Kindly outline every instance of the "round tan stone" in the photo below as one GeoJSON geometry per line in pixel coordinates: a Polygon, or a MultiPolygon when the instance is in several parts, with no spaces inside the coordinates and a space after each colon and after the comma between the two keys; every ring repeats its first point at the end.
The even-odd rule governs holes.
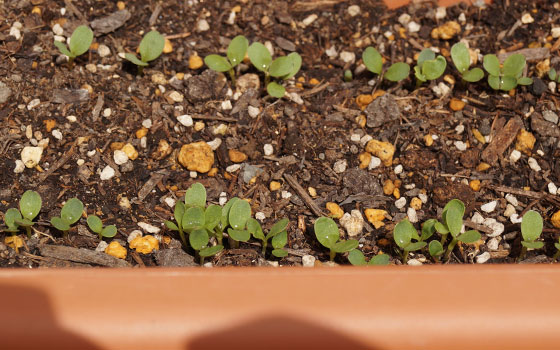
{"type": "Polygon", "coordinates": [[[245,161],[248,157],[246,154],[240,151],[234,149],[230,149],[229,151],[228,149],[228,155],[231,161],[235,163],[240,163],[245,161]]]}
{"type": "Polygon", "coordinates": [[[214,162],[214,154],[211,148],[207,143],[203,141],[191,143],[182,146],[179,153],[178,158],[179,163],[190,171],[196,171],[202,173],[207,173],[211,169],[214,162]]]}

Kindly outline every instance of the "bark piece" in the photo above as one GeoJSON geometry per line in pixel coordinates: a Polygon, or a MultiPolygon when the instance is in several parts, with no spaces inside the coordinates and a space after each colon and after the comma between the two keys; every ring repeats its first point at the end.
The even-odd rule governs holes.
{"type": "Polygon", "coordinates": [[[109,33],[122,26],[132,16],[128,10],[124,9],[115,12],[109,15],[95,20],[91,22],[91,26],[94,30],[96,36],[109,33]]]}
{"type": "Polygon", "coordinates": [[[399,119],[401,114],[400,109],[394,97],[390,94],[385,94],[377,98],[365,108],[365,113],[367,116],[367,126],[371,128],[378,127],[399,119]]]}
{"type": "Polygon", "coordinates": [[[198,264],[194,262],[194,257],[186,253],[180,248],[173,248],[169,249],[164,249],[160,250],[155,253],[155,258],[159,266],[170,267],[181,267],[198,266],[198,264]]]}
{"type": "Polygon", "coordinates": [[[496,135],[482,153],[482,159],[488,163],[492,165],[496,164],[499,158],[515,139],[519,130],[524,126],[522,121],[520,117],[515,117],[510,119],[504,127],[499,130],[496,130],[496,135]]]}
{"type": "Polygon", "coordinates": [[[558,126],[544,119],[539,113],[536,112],[531,115],[531,127],[533,131],[542,136],[549,137],[560,137],[560,130],[558,126]]]}
{"type": "Polygon", "coordinates": [[[66,89],[54,89],[53,92],[52,103],[63,103],[72,104],[77,103],[84,102],[89,100],[89,94],[88,90],[84,89],[76,89],[72,90],[66,89]]]}
{"type": "Polygon", "coordinates": [[[125,261],[111,256],[104,253],[82,248],[75,248],[66,246],[48,245],[43,245],[38,247],[42,256],[60,259],[61,260],[67,260],[80,263],[93,264],[110,267],[130,267],[131,265],[125,261]]]}
{"type": "Polygon", "coordinates": [[[510,52],[499,54],[498,58],[500,62],[504,62],[507,58],[513,54],[523,54],[525,57],[527,62],[536,61],[540,61],[550,57],[550,48],[526,48],[510,52]]]}

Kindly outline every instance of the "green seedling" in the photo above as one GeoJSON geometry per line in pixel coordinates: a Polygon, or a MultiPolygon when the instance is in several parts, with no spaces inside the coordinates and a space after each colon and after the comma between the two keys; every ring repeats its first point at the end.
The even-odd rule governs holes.
{"type": "Polygon", "coordinates": [[[15,235],[19,230],[19,226],[16,222],[16,221],[20,221],[22,220],[22,216],[19,210],[15,208],[9,208],[4,215],[4,222],[7,227],[4,231],[5,232],[9,232],[13,234],[11,235],[15,235]]]}
{"type": "Polygon", "coordinates": [[[205,64],[211,69],[218,72],[229,72],[230,77],[234,86],[235,84],[235,75],[234,68],[241,62],[242,62],[246,54],[249,44],[247,39],[244,36],[240,35],[232,39],[227,50],[227,58],[219,55],[214,54],[206,56],[204,59],[205,64]]]}
{"type": "MultiPolygon", "coordinates": [[[[193,207],[204,208],[206,204],[206,189],[201,183],[195,183],[189,187],[185,193],[185,202],[176,202],[174,213],[175,222],[169,221],[164,222],[169,229],[174,231],[178,231],[184,247],[187,248],[187,242],[184,225],[190,225],[192,231],[194,229],[188,222],[191,217],[185,217],[186,212],[188,209],[193,207]]],[[[189,215],[194,215],[192,211],[189,215]]]]}
{"type": "Polygon", "coordinates": [[[553,68],[551,68],[548,73],[549,80],[550,79],[558,83],[560,83],[560,73],[559,73],[553,68]]]}
{"type": "MultiPolygon", "coordinates": [[[[437,232],[441,234],[442,236],[440,243],[442,247],[450,233],[452,240],[448,246],[445,258],[448,260],[454,248],[458,242],[469,243],[473,243],[479,240],[481,236],[479,232],[475,230],[470,230],[460,234],[463,226],[463,218],[465,210],[465,206],[463,202],[457,199],[454,199],[447,203],[442,212],[442,222],[436,222],[434,226],[437,232]]],[[[438,247],[434,245],[434,252],[436,252],[438,247]]]]}
{"type": "Polygon", "coordinates": [[[559,237],[559,241],[555,243],[554,244],[554,245],[557,250],[557,251],[553,257],[553,259],[558,259],[560,256],[560,239],[559,237]]]}
{"type": "Polygon", "coordinates": [[[229,210],[228,217],[230,227],[227,232],[228,232],[229,237],[233,242],[234,247],[239,247],[239,242],[247,242],[251,236],[250,232],[246,229],[247,223],[251,216],[251,209],[249,204],[247,201],[239,199],[235,201],[232,205],[229,210]]]}
{"type": "Polygon", "coordinates": [[[540,236],[542,232],[543,228],[543,220],[540,214],[536,211],[530,210],[524,214],[522,219],[521,226],[521,232],[523,240],[521,242],[522,246],[522,250],[518,260],[524,259],[528,249],[539,249],[544,246],[544,242],[536,241],[540,236]]]}
{"type": "Polygon", "coordinates": [[[446,68],[447,64],[445,59],[443,56],[439,55],[436,57],[435,53],[430,49],[425,49],[420,52],[418,57],[417,64],[414,68],[415,76],[417,79],[417,85],[420,85],[428,80],[434,80],[440,77],[444,72],[446,68]]]}
{"type": "Polygon", "coordinates": [[[483,65],[485,69],[489,74],[488,79],[488,83],[492,89],[499,90],[508,91],[515,88],[518,85],[529,85],[533,82],[531,78],[521,76],[526,63],[525,55],[519,54],[511,54],[504,62],[501,66],[496,55],[492,54],[488,54],[484,56],[483,65]]]}
{"type": "Polygon", "coordinates": [[[200,264],[203,265],[206,257],[212,256],[224,249],[223,245],[217,245],[208,247],[209,239],[208,231],[204,228],[200,228],[192,231],[189,235],[189,242],[192,248],[197,251],[200,259],[200,264]]]}
{"type": "Polygon", "coordinates": [[[93,33],[90,28],[84,25],[79,25],[74,31],[71,36],[69,46],[68,48],[65,43],[58,41],[54,41],[54,45],[59,49],[61,53],[67,56],[69,60],[68,62],[70,66],[71,66],[75,58],[85,53],[89,48],[93,40],[93,33]]]}
{"type": "Polygon", "coordinates": [[[144,66],[148,66],[148,62],[152,61],[158,58],[161,54],[163,50],[165,43],[165,38],[159,32],[155,31],[151,31],[143,36],[139,46],[140,58],[139,60],[136,55],[131,53],[126,53],[125,56],[126,59],[134,64],[138,66],[138,74],[142,74],[144,66]]]}
{"type": "MultiPolygon", "coordinates": [[[[422,224],[422,228],[421,232],[420,241],[425,241],[431,237],[436,231],[435,225],[438,221],[434,219],[429,219],[422,224]]],[[[444,251],[442,243],[436,240],[432,240],[428,245],[428,249],[430,254],[437,263],[442,254],[443,255],[444,251]]]]}
{"type": "MultiPolygon", "coordinates": [[[[382,57],[376,49],[372,47],[367,47],[363,53],[362,58],[363,62],[367,69],[373,73],[378,74],[382,73],[383,64],[382,57]]],[[[403,62],[397,62],[392,65],[387,69],[382,77],[390,81],[397,82],[405,79],[408,77],[410,70],[410,66],[403,62]]]]}
{"type": "Polygon", "coordinates": [[[65,203],[61,211],[60,217],[52,217],[50,221],[53,226],[57,229],[64,232],[63,233],[66,238],[71,225],[77,222],[80,218],[82,214],[84,208],[83,204],[80,200],[76,198],[72,198],[65,203]]]}
{"type": "Polygon", "coordinates": [[[279,57],[273,60],[271,55],[267,48],[262,43],[256,42],[249,46],[248,51],[248,55],[251,62],[257,69],[265,73],[265,84],[268,94],[277,98],[281,98],[284,96],[286,89],[280,84],[270,80],[271,77],[285,80],[295,76],[301,67],[302,61],[301,56],[297,53],[293,52],[286,56],[279,57]]]}
{"type": "Polygon", "coordinates": [[[100,241],[104,237],[110,238],[115,236],[117,232],[117,229],[115,225],[104,226],[100,218],[94,215],[89,215],[86,220],[89,228],[94,232],[98,234],[100,241]]]}
{"type": "Polygon", "coordinates": [[[345,82],[351,82],[353,79],[353,75],[351,70],[348,69],[344,71],[344,73],[343,78],[345,82]]]}
{"type": "Polygon", "coordinates": [[[367,262],[364,255],[361,251],[357,249],[352,249],[348,255],[348,259],[351,264],[355,266],[362,266],[366,265],[370,266],[375,265],[389,265],[389,255],[385,254],[379,254],[374,256],[367,262]]]}
{"type": "Polygon", "coordinates": [[[420,241],[420,237],[418,233],[414,227],[408,219],[403,219],[396,225],[393,232],[395,243],[403,250],[402,254],[402,258],[403,264],[406,264],[408,257],[409,252],[419,250],[425,247],[427,243],[423,241],[420,241]],[[413,238],[418,242],[411,242],[413,238]]]}
{"type": "Polygon", "coordinates": [[[24,227],[29,238],[31,238],[32,231],[31,228],[34,224],[33,220],[40,212],[42,205],[42,201],[40,195],[36,192],[28,189],[22,196],[19,202],[19,210],[15,208],[8,209],[5,215],[4,220],[7,227],[5,231],[14,234],[19,230],[19,227],[24,227]]]}
{"type": "Polygon", "coordinates": [[[261,225],[256,219],[250,218],[247,222],[247,229],[253,237],[262,241],[262,254],[265,255],[268,244],[268,241],[272,238],[273,249],[272,254],[277,257],[284,257],[288,255],[287,251],[283,249],[287,241],[287,228],[289,221],[288,219],[284,218],[274,224],[266,235],[264,235],[261,225]]]}
{"type": "Polygon", "coordinates": [[[431,255],[435,262],[438,262],[443,254],[444,254],[444,249],[442,245],[439,241],[435,240],[434,240],[429,243],[428,248],[430,256],[431,255]]]}
{"type": "Polygon", "coordinates": [[[457,69],[461,75],[463,80],[470,82],[476,82],[480,80],[484,77],[484,73],[481,68],[477,68],[469,69],[471,63],[469,51],[465,45],[465,44],[459,42],[453,45],[451,49],[451,57],[454,64],[457,69]]]}
{"type": "Polygon", "coordinates": [[[348,252],[354,249],[358,246],[358,241],[353,239],[343,241],[339,240],[340,238],[338,227],[332,218],[325,217],[321,217],[314,223],[314,229],[317,240],[325,247],[330,249],[330,261],[333,261],[337,253],[341,253],[348,252]]]}

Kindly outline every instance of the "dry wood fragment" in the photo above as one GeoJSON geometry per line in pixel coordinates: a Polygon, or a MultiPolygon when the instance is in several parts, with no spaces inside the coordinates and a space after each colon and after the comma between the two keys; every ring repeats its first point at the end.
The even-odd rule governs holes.
{"type": "Polygon", "coordinates": [[[311,211],[317,216],[323,216],[324,214],[317,204],[313,200],[309,195],[305,189],[300,185],[294,177],[288,174],[283,174],[284,177],[288,183],[297,193],[311,211]]]}
{"type": "Polygon", "coordinates": [[[165,176],[169,174],[169,172],[165,171],[164,172],[160,172],[152,173],[150,178],[142,187],[139,191],[138,194],[138,200],[143,201],[147,196],[151,192],[158,182],[162,180],[165,176]]]}
{"type": "Polygon", "coordinates": [[[51,175],[58,169],[66,163],[74,154],[76,145],[77,145],[77,141],[75,141],[67,152],[65,152],[63,156],[56,161],[48,170],[43,173],[39,175],[39,179],[37,183],[35,184],[37,185],[43,182],[47,177],[51,175]]]}
{"type": "Polygon", "coordinates": [[[488,163],[492,165],[496,164],[499,158],[515,139],[518,132],[524,126],[522,121],[520,117],[515,117],[510,119],[504,127],[499,130],[496,130],[496,135],[492,139],[488,146],[484,150],[482,153],[482,158],[488,163]]]}
{"type": "Polygon", "coordinates": [[[131,265],[125,261],[111,256],[104,253],[82,248],[75,248],[66,246],[50,245],[40,245],[39,249],[42,256],[82,263],[100,265],[110,267],[130,267],[131,265]]]}
{"type": "Polygon", "coordinates": [[[506,60],[510,55],[515,54],[523,54],[525,57],[527,62],[534,61],[540,61],[550,57],[550,48],[527,48],[514,51],[500,54],[498,55],[498,59],[502,62],[506,60]]]}

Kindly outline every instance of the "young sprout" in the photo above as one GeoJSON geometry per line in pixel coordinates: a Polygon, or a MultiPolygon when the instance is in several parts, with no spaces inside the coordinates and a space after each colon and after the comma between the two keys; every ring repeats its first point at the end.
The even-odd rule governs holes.
{"type": "Polygon", "coordinates": [[[200,259],[200,264],[203,266],[205,257],[213,256],[214,255],[221,251],[224,247],[221,245],[207,247],[209,241],[209,237],[208,232],[205,228],[200,228],[192,231],[189,235],[189,242],[192,248],[197,251],[200,259]]]}
{"type": "Polygon", "coordinates": [[[351,264],[355,266],[362,266],[366,265],[370,266],[375,265],[389,265],[389,255],[385,254],[379,254],[374,256],[367,262],[364,255],[361,251],[357,249],[352,249],[348,255],[348,259],[351,264]]]}
{"type": "Polygon", "coordinates": [[[394,239],[397,245],[403,250],[402,257],[403,264],[406,264],[408,257],[409,252],[415,251],[421,249],[426,246],[426,242],[420,241],[420,237],[414,227],[408,219],[403,219],[395,226],[393,234],[394,234],[394,239]],[[413,237],[418,242],[412,242],[413,237]]]}
{"type": "Polygon", "coordinates": [[[521,242],[522,246],[522,250],[518,260],[524,259],[528,249],[539,249],[544,246],[544,242],[536,241],[540,236],[542,232],[543,228],[543,221],[541,216],[537,211],[530,210],[524,214],[522,219],[521,226],[521,231],[523,239],[521,242]]]}
{"type": "Polygon", "coordinates": [[[187,209],[194,207],[204,208],[206,204],[206,189],[201,183],[195,183],[189,187],[185,193],[185,203],[177,202],[174,209],[174,217],[176,222],[168,221],[163,222],[169,229],[174,231],[178,231],[184,247],[187,248],[187,242],[184,231],[185,231],[184,224],[188,222],[189,217],[185,217],[187,209]]]}
{"type": "Polygon", "coordinates": [[[471,63],[469,51],[463,43],[460,42],[453,45],[451,49],[451,57],[454,64],[457,69],[461,75],[463,80],[470,82],[476,82],[480,80],[484,77],[484,72],[479,68],[474,68],[470,70],[469,69],[471,63]]]}
{"type": "Polygon", "coordinates": [[[548,75],[549,79],[558,83],[560,83],[560,75],[554,68],[550,68],[548,75]]]}
{"type": "Polygon", "coordinates": [[[69,60],[68,62],[70,66],[71,66],[75,58],[85,53],[89,48],[93,40],[93,33],[90,28],[84,25],[81,25],[76,28],[72,34],[70,39],[69,48],[67,47],[65,43],[58,41],[54,40],[54,45],[59,49],[61,53],[67,56],[69,60]]]}
{"type": "Polygon", "coordinates": [[[496,55],[492,54],[488,54],[484,56],[483,63],[484,68],[489,74],[488,79],[488,83],[492,89],[499,90],[508,91],[515,88],[518,85],[529,85],[533,82],[531,78],[521,76],[526,63],[525,55],[519,54],[511,54],[504,62],[501,66],[496,55]]]}
{"type": "Polygon", "coordinates": [[[234,86],[235,84],[235,76],[234,69],[244,58],[248,48],[248,40],[244,36],[240,35],[232,39],[227,50],[227,58],[214,54],[207,56],[204,59],[205,64],[211,69],[218,72],[229,72],[230,77],[234,86]]]}
{"type": "Polygon", "coordinates": [[[343,78],[345,82],[351,82],[353,79],[353,75],[351,70],[347,69],[344,72],[343,78]]]}
{"type": "Polygon", "coordinates": [[[60,217],[52,217],[50,221],[53,226],[57,229],[63,232],[64,237],[66,237],[71,225],[77,222],[80,218],[82,214],[84,208],[83,204],[80,200],[76,198],[72,198],[66,202],[61,211],[60,217]]]}
{"type": "Polygon", "coordinates": [[[117,229],[115,225],[104,226],[100,218],[94,215],[89,215],[86,220],[89,228],[94,232],[98,234],[100,241],[104,237],[110,238],[115,236],[117,232],[117,229]]]}
{"type": "Polygon", "coordinates": [[[354,249],[358,246],[358,241],[353,239],[344,241],[340,241],[340,234],[337,226],[333,219],[326,217],[319,217],[314,224],[314,229],[317,240],[325,247],[330,249],[330,261],[334,260],[336,253],[341,253],[348,252],[354,249]]]}
{"type": "Polygon", "coordinates": [[[163,50],[165,43],[165,38],[159,32],[155,31],[151,31],[143,36],[139,46],[140,58],[139,60],[136,55],[131,53],[126,53],[125,58],[129,61],[138,66],[138,74],[142,74],[144,66],[148,66],[148,62],[152,61],[158,58],[161,54],[163,50]]]}
{"type": "MultiPolygon", "coordinates": [[[[382,58],[380,54],[375,48],[371,47],[367,47],[365,51],[363,52],[362,57],[363,62],[367,69],[373,73],[378,74],[382,74],[382,69],[383,63],[382,58]]],[[[390,66],[385,72],[383,76],[387,80],[395,82],[403,80],[407,78],[409,74],[410,70],[410,66],[403,62],[397,62],[390,66]]]]}
{"type": "Polygon", "coordinates": [[[277,82],[270,82],[270,77],[286,80],[294,76],[300,69],[302,62],[301,56],[294,52],[286,56],[279,57],[273,60],[271,55],[267,48],[261,43],[255,42],[248,47],[248,55],[251,62],[257,69],[265,73],[265,84],[268,94],[277,98],[282,98],[285,93],[285,88],[277,82]]]}
{"type": "Polygon", "coordinates": [[[475,230],[470,230],[460,234],[463,226],[463,218],[465,210],[465,207],[463,202],[457,199],[454,199],[447,203],[442,212],[442,222],[436,222],[434,226],[437,232],[442,235],[442,239],[440,243],[443,246],[448,235],[451,234],[452,240],[448,246],[445,258],[448,260],[457,242],[469,243],[473,243],[479,240],[481,236],[479,232],[475,230]]]}
{"type": "Polygon", "coordinates": [[[443,254],[444,253],[444,249],[442,245],[439,241],[435,240],[434,240],[429,243],[428,248],[430,256],[431,255],[435,262],[438,262],[440,258],[443,254]]]}
{"type": "Polygon", "coordinates": [[[273,255],[277,257],[285,257],[288,253],[283,248],[287,242],[287,231],[286,231],[289,221],[288,219],[284,218],[274,224],[271,228],[269,232],[265,237],[261,226],[259,222],[254,218],[250,218],[247,222],[247,229],[252,236],[262,241],[262,254],[265,255],[268,244],[268,242],[272,237],[273,241],[273,247],[275,248],[272,252],[273,255]],[[276,237],[276,241],[274,240],[276,237]]]}
{"type": "Polygon", "coordinates": [[[230,238],[233,242],[234,247],[239,247],[239,242],[247,242],[251,236],[250,232],[246,229],[247,223],[251,216],[251,210],[250,206],[248,202],[244,200],[238,200],[234,202],[229,210],[228,218],[230,227],[227,232],[230,238]]]}
{"type": "MultiPolygon", "coordinates": [[[[431,237],[436,231],[435,225],[438,221],[434,219],[429,219],[422,224],[422,228],[421,232],[420,241],[425,241],[431,237]]],[[[436,262],[438,262],[440,257],[444,252],[443,248],[442,243],[436,240],[432,240],[428,245],[429,252],[436,262]]]]}
{"type": "Polygon", "coordinates": [[[434,80],[440,77],[444,73],[447,64],[445,59],[443,56],[439,55],[436,57],[434,52],[430,49],[425,49],[420,52],[418,57],[417,64],[414,68],[415,76],[417,79],[417,87],[428,80],[434,80]]]}
{"type": "Polygon", "coordinates": [[[19,210],[15,208],[11,208],[6,211],[6,212],[4,216],[4,222],[8,229],[4,229],[4,232],[9,232],[13,234],[11,235],[15,235],[19,230],[19,226],[16,222],[16,221],[20,221],[22,220],[22,216],[19,210]]]}
{"type": "Polygon", "coordinates": [[[31,228],[34,224],[33,220],[41,210],[42,202],[40,195],[36,192],[28,189],[22,196],[19,202],[19,213],[16,213],[17,209],[14,208],[7,211],[5,217],[5,221],[8,228],[7,232],[15,233],[20,226],[25,228],[28,237],[31,238],[31,228]]]}

